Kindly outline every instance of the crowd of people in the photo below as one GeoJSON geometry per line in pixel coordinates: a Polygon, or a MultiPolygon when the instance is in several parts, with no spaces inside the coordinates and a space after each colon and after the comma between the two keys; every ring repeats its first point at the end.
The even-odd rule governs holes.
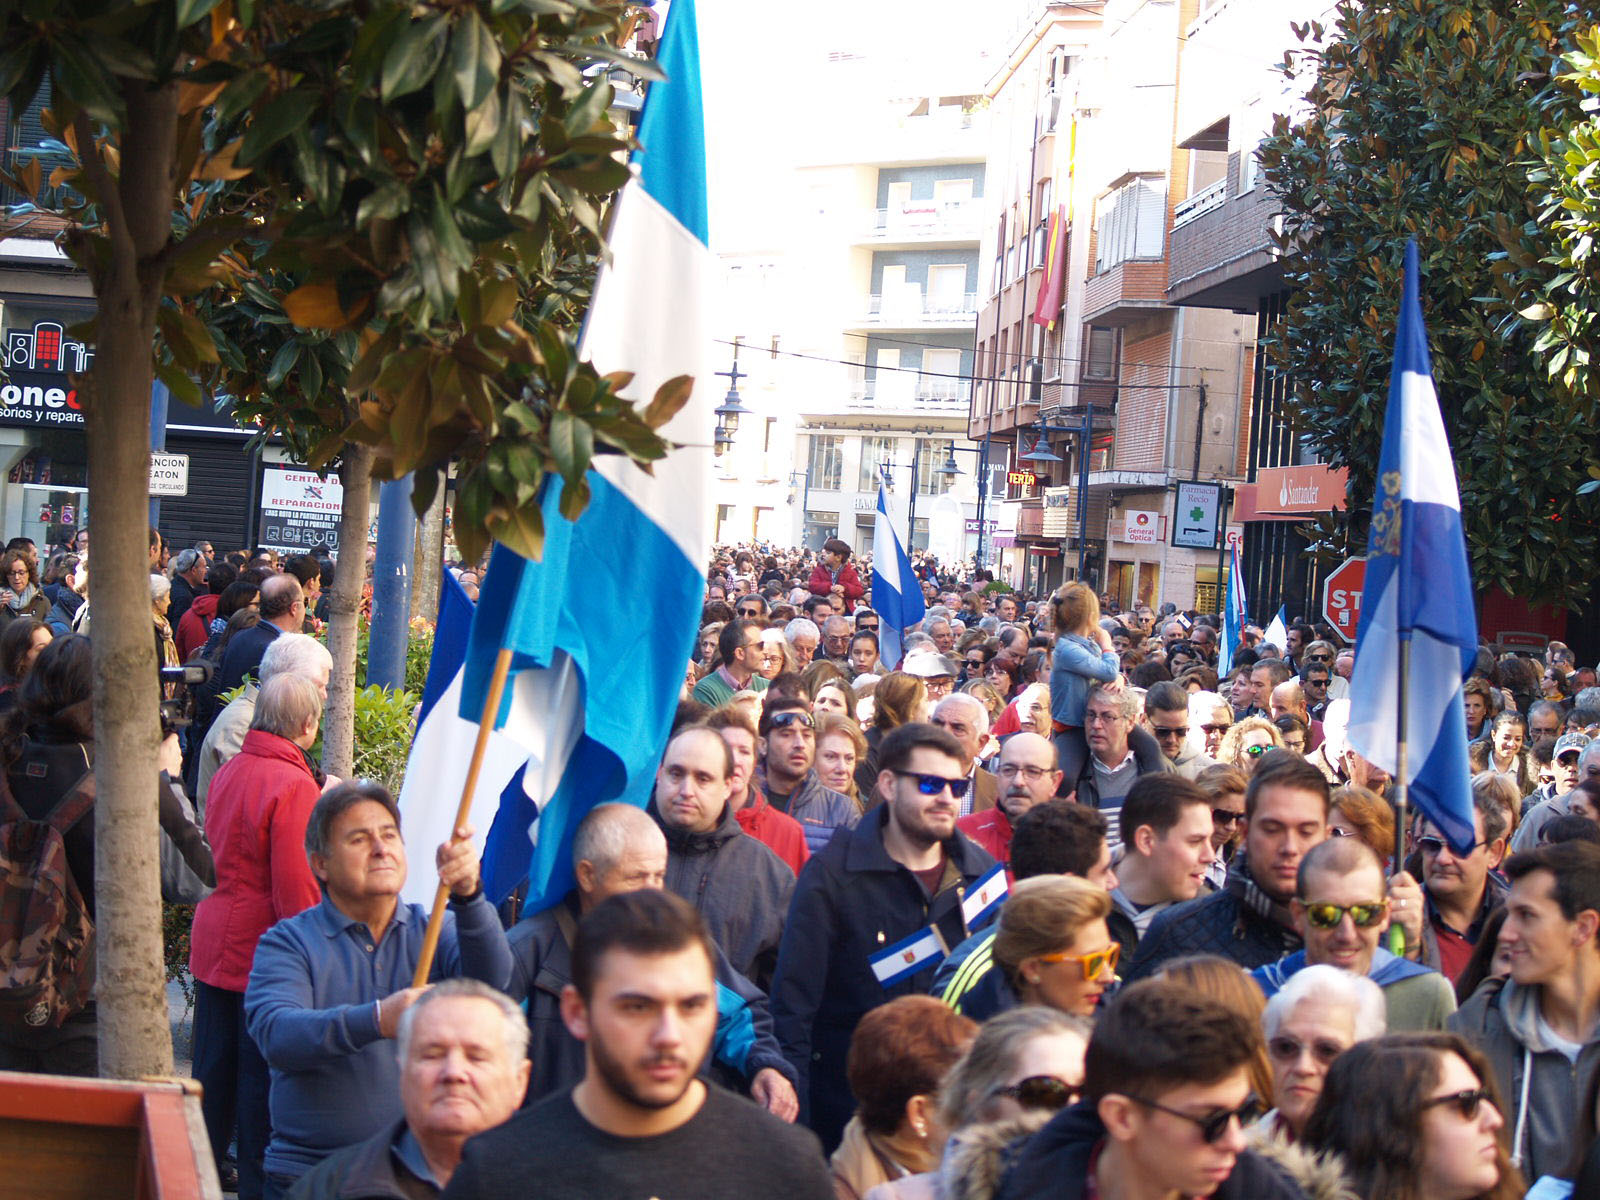
{"type": "MultiPolygon", "coordinates": [[[[1117,605],[1078,583],[1035,597],[915,556],[928,607],[917,627],[888,633],[871,599],[871,567],[835,538],[816,552],[719,547],[709,568],[702,623],[648,806],[597,805],[571,835],[572,892],[539,912],[488,902],[469,828],[429,851],[450,900],[426,987],[413,986],[429,913],[399,898],[410,865],[397,803],[377,784],[325,778],[311,760],[331,663],[315,636],[313,582],[304,563],[247,564],[234,580],[179,554],[165,572],[177,633],[207,598],[179,660],[207,654],[218,683],[162,776],[174,878],[198,895],[190,964],[196,983],[195,1066],[213,1151],[245,1197],[787,1197],[898,1200],[1273,1198],[1463,1200],[1600,1193],[1600,685],[1558,642],[1539,658],[1483,652],[1465,690],[1475,831],[1464,848],[1422,815],[1399,829],[1388,776],[1347,741],[1353,656],[1327,629],[1295,621],[1278,647],[1256,626],[1225,647],[1213,615],[1117,605]]],[[[23,674],[0,738],[10,789],[31,816],[74,794],[89,693],[82,636],[14,647],[0,631],[0,666],[23,674]]],[[[66,1038],[90,1007],[40,1035],[0,1030],[0,1064],[69,1071],[66,1038]]],[[[73,872],[93,873],[76,826],[66,839],[73,872]]],[[[57,593],[72,573],[52,557],[57,593]]]]}

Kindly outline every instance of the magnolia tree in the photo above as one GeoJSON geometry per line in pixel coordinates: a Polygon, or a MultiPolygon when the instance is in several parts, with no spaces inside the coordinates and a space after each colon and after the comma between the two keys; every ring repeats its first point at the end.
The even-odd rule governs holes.
{"type": "Polygon", "coordinates": [[[563,516],[576,517],[588,500],[583,476],[595,452],[625,453],[646,469],[668,449],[656,431],[686,400],[690,381],[673,381],[641,412],[617,396],[627,378],[600,376],[576,354],[576,333],[602,253],[603,205],[626,178],[602,66],[620,59],[641,75],[649,68],[617,50],[630,16],[624,4],[557,0],[303,0],[159,0],[131,6],[92,0],[22,0],[0,9],[0,90],[20,113],[50,78],[49,142],[7,181],[65,222],[62,245],[92,281],[99,311],[83,332],[97,346],[92,373],[81,381],[96,518],[93,571],[99,1008],[102,1073],[129,1078],[172,1070],[162,985],[156,811],[157,690],[149,616],[144,522],[152,379],[192,404],[226,392],[238,414],[285,440],[316,468],[339,467],[347,486],[342,543],[348,564],[335,583],[329,765],[349,771],[355,629],[370,480],[417,472],[414,504],[427,508],[447,467],[456,475],[455,540],[471,556],[496,539],[536,557],[544,535],[537,498],[547,477],[564,478],[563,516]]]}

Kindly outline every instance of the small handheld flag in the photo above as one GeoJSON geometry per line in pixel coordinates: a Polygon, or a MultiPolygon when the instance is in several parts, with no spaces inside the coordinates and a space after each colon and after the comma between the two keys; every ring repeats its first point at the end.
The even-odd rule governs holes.
{"type": "Polygon", "coordinates": [[[936,965],[947,955],[948,949],[936,927],[929,926],[875,954],[869,960],[874,974],[882,986],[889,987],[921,971],[936,965]]]}

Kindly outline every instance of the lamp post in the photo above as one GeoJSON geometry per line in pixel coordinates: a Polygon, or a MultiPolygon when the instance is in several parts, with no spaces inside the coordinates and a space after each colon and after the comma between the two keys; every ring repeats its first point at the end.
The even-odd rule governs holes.
{"type": "Polygon", "coordinates": [[[738,370],[738,344],[734,348],[733,362],[729,371],[715,373],[730,378],[730,386],[722,404],[714,410],[717,421],[714,438],[714,454],[720,458],[733,444],[733,436],[737,431],[741,416],[749,415],[751,410],[742,404],[737,385],[739,379],[748,377],[748,373],[738,370]]]}
{"type": "Polygon", "coordinates": [[[1077,575],[1079,582],[1084,581],[1087,562],[1088,501],[1088,484],[1090,445],[1092,440],[1095,406],[1091,403],[1085,406],[1081,424],[1074,426],[1049,426],[1041,413],[1038,434],[1034,449],[1029,453],[1019,456],[1019,460],[1035,464],[1065,461],[1049,450],[1047,438],[1050,432],[1065,432],[1075,434],[1079,439],[1079,549],[1077,575]]]}

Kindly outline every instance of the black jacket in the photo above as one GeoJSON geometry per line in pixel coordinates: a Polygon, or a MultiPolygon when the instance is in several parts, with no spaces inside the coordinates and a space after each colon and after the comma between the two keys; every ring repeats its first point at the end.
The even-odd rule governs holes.
{"type": "Polygon", "coordinates": [[[439,1195],[439,1188],[429,1180],[422,1180],[398,1163],[392,1149],[404,1124],[403,1120],[370,1138],[331,1155],[301,1177],[287,1194],[286,1200],[431,1200],[439,1195]]]}
{"type": "Polygon", "coordinates": [[[281,631],[268,620],[263,619],[255,625],[236,633],[227,646],[216,679],[215,693],[219,696],[239,686],[247,678],[257,678],[261,661],[266,649],[281,631]]]}
{"type": "MultiPolygon", "coordinates": [[[[1085,1101],[1059,1113],[1035,1135],[1011,1150],[1012,1160],[1001,1181],[995,1200],[1082,1200],[1090,1157],[1094,1147],[1108,1135],[1092,1105],[1085,1101]]],[[[1305,1194],[1289,1172],[1248,1149],[1240,1154],[1231,1174],[1212,1195],[1213,1200],[1303,1200],[1305,1194]]]]}
{"type": "Polygon", "coordinates": [[[176,629],[184,614],[193,603],[198,594],[195,589],[183,576],[175,574],[171,579],[171,587],[170,600],[167,618],[172,630],[176,629]]]}
{"type": "MultiPolygon", "coordinates": [[[[579,916],[576,892],[555,906],[522,919],[507,934],[513,967],[506,992],[524,1006],[530,1027],[529,1055],[533,1066],[524,1107],[580,1083],[585,1071],[585,1046],[568,1031],[560,1015],[560,995],[571,979],[571,933],[579,916]]],[[[795,1074],[776,1042],[767,997],[733,967],[718,948],[713,966],[717,983],[718,1021],[716,1036],[702,1074],[742,1092],[762,1069],[772,1068],[793,1081],[795,1074]]]]}
{"type": "Polygon", "coordinates": [[[944,844],[948,864],[941,886],[931,901],[917,877],[890,857],[882,841],[889,808],[882,805],[866,814],[854,829],[842,830],[802,869],[784,934],[772,991],[773,1010],[780,1045],[800,1076],[801,1114],[831,1152],[855,1106],[845,1077],[845,1061],[854,1027],[866,1012],[900,995],[926,994],[933,981],[937,963],[888,987],[879,983],[870,964],[871,956],[933,923],[949,948],[956,946],[969,935],[960,910],[966,888],[995,864],[989,854],[958,832],[944,844]]]}
{"type": "Polygon", "coordinates": [[[676,830],[661,822],[653,798],[648,809],[660,826],[670,849],[664,887],[696,906],[712,936],[736,969],[761,987],[769,986],[795,882],[794,872],[768,846],[743,831],[730,804],[725,804],[718,824],[706,834],[676,830]]]}
{"type": "Polygon", "coordinates": [[[1229,959],[1248,970],[1271,963],[1303,947],[1301,938],[1286,923],[1260,911],[1267,901],[1249,876],[1246,858],[1241,852],[1232,861],[1224,889],[1171,908],[1156,917],[1142,939],[1124,977],[1130,982],[1147,976],[1171,959],[1198,954],[1214,954],[1229,959]]]}

